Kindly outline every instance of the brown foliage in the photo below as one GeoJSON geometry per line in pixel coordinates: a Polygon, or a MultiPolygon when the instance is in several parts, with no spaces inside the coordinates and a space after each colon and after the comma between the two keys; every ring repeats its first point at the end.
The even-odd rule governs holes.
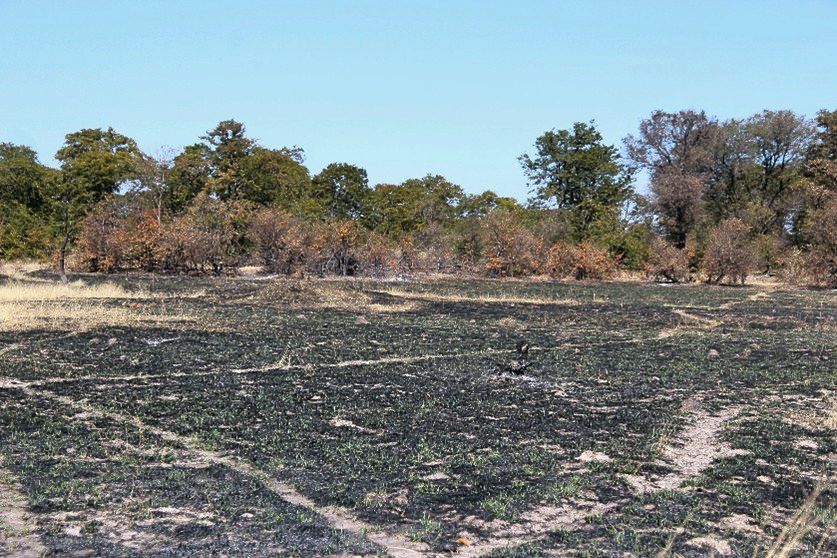
{"type": "Polygon", "coordinates": [[[274,209],[263,209],[256,214],[250,227],[250,233],[254,243],[259,260],[266,269],[274,273],[289,275],[304,270],[307,259],[306,248],[307,240],[302,222],[285,211],[274,209]]]}
{"type": "Polygon", "coordinates": [[[543,242],[524,226],[513,212],[502,210],[496,210],[482,219],[482,225],[485,237],[486,253],[485,269],[489,274],[509,277],[531,275],[539,273],[542,267],[543,242]]]}
{"type": "Polygon", "coordinates": [[[358,270],[358,261],[357,252],[361,236],[361,227],[356,222],[349,220],[338,220],[317,224],[311,238],[311,246],[312,257],[309,263],[317,274],[323,275],[334,274],[343,276],[354,275],[358,270]]]}
{"type": "Polygon", "coordinates": [[[85,271],[107,273],[117,271],[120,263],[120,248],[116,242],[115,234],[120,224],[120,220],[118,208],[112,200],[105,200],[94,207],[85,219],[78,239],[76,257],[76,266],[85,271]]]}
{"type": "Polygon", "coordinates": [[[719,223],[710,233],[703,257],[703,269],[710,283],[719,283],[727,280],[732,283],[738,282],[743,284],[754,265],[755,261],[752,243],[748,238],[749,228],[744,222],[736,218],[730,218],[719,223]]]}
{"type": "Polygon", "coordinates": [[[819,208],[811,212],[807,225],[810,248],[809,265],[817,284],[837,287],[837,194],[830,196],[819,208]]]}
{"type": "Polygon", "coordinates": [[[201,193],[194,201],[185,214],[179,217],[166,228],[160,240],[160,261],[162,270],[169,272],[190,272],[219,274],[236,269],[247,247],[246,233],[249,227],[250,208],[245,204],[238,202],[223,202],[201,193]]]}
{"type": "Polygon", "coordinates": [[[395,245],[383,235],[373,232],[368,234],[365,243],[359,247],[359,262],[361,271],[365,274],[379,276],[387,275],[396,272],[399,267],[401,254],[395,245]]]}
{"type": "Polygon", "coordinates": [[[555,244],[550,248],[547,259],[546,270],[553,278],[559,278],[572,277],[579,280],[588,279],[603,279],[611,276],[618,270],[619,258],[612,255],[605,249],[601,249],[588,242],[584,242],[574,245],[560,242],[555,244]]]}
{"type": "Polygon", "coordinates": [[[680,249],[660,238],[654,238],[648,260],[645,264],[645,270],[648,276],[658,281],[666,281],[674,283],[687,282],[691,279],[690,266],[693,250],[688,248],[680,249]]]}

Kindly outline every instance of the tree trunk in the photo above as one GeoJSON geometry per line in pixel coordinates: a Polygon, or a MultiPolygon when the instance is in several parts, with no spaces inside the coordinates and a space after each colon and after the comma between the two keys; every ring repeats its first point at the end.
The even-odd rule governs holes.
{"type": "Polygon", "coordinates": [[[66,274],[65,262],[66,258],[66,254],[68,243],[68,238],[66,235],[59,251],[58,271],[59,271],[62,283],[68,283],[68,278],[66,274]]]}

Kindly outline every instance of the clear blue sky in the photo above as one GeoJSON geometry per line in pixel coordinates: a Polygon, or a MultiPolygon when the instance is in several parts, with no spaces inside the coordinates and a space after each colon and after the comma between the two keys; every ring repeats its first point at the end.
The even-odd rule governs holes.
{"type": "Polygon", "coordinates": [[[293,2],[131,1],[83,1],[51,2],[0,0],[0,140],[31,144],[50,165],[65,133],[82,128],[111,126],[132,137],[149,153],[163,144],[182,148],[222,119],[237,118],[266,146],[299,145],[306,150],[308,167],[315,173],[330,161],[351,162],[367,168],[371,182],[392,182],[436,172],[474,192],[489,188],[524,199],[528,190],[516,159],[544,129],[569,127],[574,121],[596,119],[607,141],[617,143],[654,109],[702,108],[721,117],[745,116],[765,108],[789,108],[810,116],[821,108],[837,109],[837,1],[578,1],[305,1],[293,2]]]}

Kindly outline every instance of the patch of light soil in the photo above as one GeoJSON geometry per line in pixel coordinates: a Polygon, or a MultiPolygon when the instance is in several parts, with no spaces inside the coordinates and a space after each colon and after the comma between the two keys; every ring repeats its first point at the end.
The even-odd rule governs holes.
{"type": "Polygon", "coordinates": [[[679,488],[685,481],[699,477],[715,460],[746,454],[746,450],[734,449],[720,439],[720,434],[724,424],[737,416],[741,409],[737,406],[726,408],[715,414],[711,414],[704,409],[698,399],[692,398],[683,403],[683,410],[687,416],[688,425],[671,443],[663,448],[662,456],[676,471],[663,476],[653,477],[638,475],[622,475],[622,478],[638,493],[679,488]]]}
{"type": "Polygon", "coordinates": [[[0,555],[22,558],[38,558],[46,554],[47,550],[35,529],[36,527],[34,517],[27,509],[27,502],[21,491],[21,488],[11,473],[7,469],[0,467],[0,555]]]}

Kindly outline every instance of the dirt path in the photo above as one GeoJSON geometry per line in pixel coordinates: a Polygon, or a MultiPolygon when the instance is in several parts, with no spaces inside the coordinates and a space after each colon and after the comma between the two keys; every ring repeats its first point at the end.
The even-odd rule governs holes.
{"type": "Polygon", "coordinates": [[[679,488],[685,481],[696,478],[716,460],[748,453],[744,450],[734,449],[720,439],[720,434],[725,423],[735,418],[741,410],[740,406],[728,407],[715,414],[711,414],[704,409],[700,398],[690,398],[683,403],[682,412],[686,415],[687,427],[664,447],[661,453],[668,463],[675,468],[674,472],[658,477],[647,477],[639,475],[623,475],[624,479],[639,493],[659,490],[679,488]]]}
{"type": "Polygon", "coordinates": [[[37,533],[34,518],[27,510],[27,501],[23,494],[20,486],[11,472],[4,468],[0,461],[0,554],[20,558],[38,558],[44,555],[47,550],[37,533]]]}

